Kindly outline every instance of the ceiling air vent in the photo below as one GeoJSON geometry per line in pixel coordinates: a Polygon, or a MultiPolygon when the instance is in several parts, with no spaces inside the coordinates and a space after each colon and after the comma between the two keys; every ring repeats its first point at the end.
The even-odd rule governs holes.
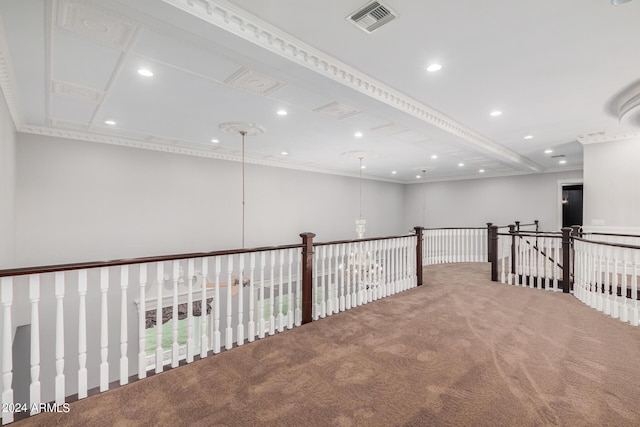
{"type": "Polygon", "coordinates": [[[368,4],[355,12],[347,18],[357,26],[366,32],[371,33],[385,24],[396,18],[396,14],[391,9],[376,1],[368,4]]]}

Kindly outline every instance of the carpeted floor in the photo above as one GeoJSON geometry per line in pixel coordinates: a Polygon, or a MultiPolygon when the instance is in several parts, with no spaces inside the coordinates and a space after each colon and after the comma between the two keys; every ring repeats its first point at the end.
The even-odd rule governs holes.
{"type": "Polygon", "coordinates": [[[452,264],[427,267],[426,285],[194,363],[72,404],[68,414],[42,414],[17,423],[21,425],[98,425],[319,426],[432,426],[488,425],[493,426],[536,425],[640,425],[640,367],[640,329],[610,318],[588,307],[570,295],[503,285],[489,281],[489,264],[452,264]]]}

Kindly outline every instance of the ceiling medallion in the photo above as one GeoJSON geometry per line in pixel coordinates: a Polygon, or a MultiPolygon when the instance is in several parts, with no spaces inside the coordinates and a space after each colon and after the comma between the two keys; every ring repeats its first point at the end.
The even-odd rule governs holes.
{"type": "Polygon", "coordinates": [[[254,123],[244,122],[226,122],[220,124],[219,127],[222,130],[228,133],[237,135],[256,136],[264,134],[267,130],[263,127],[254,123]]]}
{"type": "Polygon", "coordinates": [[[340,153],[344,157],[355,159],[371,159],[379,157],[379,153],[372,151],[356,150],[358,151],[351,151],[340,153]]]}

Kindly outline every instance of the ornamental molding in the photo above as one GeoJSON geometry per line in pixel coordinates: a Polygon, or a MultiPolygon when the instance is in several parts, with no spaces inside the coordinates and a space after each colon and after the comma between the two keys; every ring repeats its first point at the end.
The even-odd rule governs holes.
{"type": "MultiPolygon", "coordinates": [[[[56,129],[44,126],[25,125],[19,131],[23,133],[106,144],[148,150],[187,155],[227,161],[242,162],[242,155],[228,152],[221,152],[219,147],[211,147],[210,149],[190,147],[183,145],[169,145],[156,142],[152,140],[140,140],[66,129],[56,129]]],[[[245,158],[245,163],[263,166],[290,169],[308,172],[359,178],[359,174],[307,165],[294,164],[281,161],[266,159],[245,158]]],[[[398,179],[369,176],[363,176],[364,179],[402,184],[405,181],[398,179]]]]}
{"type": "Polygon", "coordinates": [[[587,135],[580,135],[576,137],[577,141],[584,145],[607,142],[619,141],[623,140],[632,139],[640,139],[640,131],[635,132],[629,132],[612,135],[604,133],[600,133],[587,135]]]}
{"type": "Polygon", "coordinates": [[[254,16],[225,0],[161,0],[166,3],[270,51],[368,96],[384,103],[473,144],[479,148],[534,172],[542,172],[543,168],[525,157],[480,134],[422,103],[382,83],[340,61],[301,41],[289,34],[254,16]]]}

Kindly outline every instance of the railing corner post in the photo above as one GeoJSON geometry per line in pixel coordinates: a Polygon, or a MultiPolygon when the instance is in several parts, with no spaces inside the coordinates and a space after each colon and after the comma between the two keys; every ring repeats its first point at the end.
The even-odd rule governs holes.
{"type": "Polygon", "coordinates": [[[515,221],[515,223],[516,231],[520,231],[520,222],[522,221],[515,221]]]}
{"type": "Polygon", "coordinates": [[[534,220],[535,227],[535,231],[538,232],[539,232],[539,220],[534,220]]]}
{"type": "Polygon", "coordinates": [[[570,258],[571,238],[571,234],[572,228],[566,227],[562,229],[562,248],[563,268],[562,287],[563,293],[570,293],[570,258]]]}
{"type": "Polygon", "coordinates": [[[302,318],[301,323],[304,324],[312,322],[312,315],[313,303],[312,299],[313,261],[313,239],[316,235],[310,232],[300,233],[303,245],[302,250],[302,287],[302,318]]]}
{"type": "Polygon", "coordinates": [[[490,248],[491,276],[491,281],[498,281],[498,235],[498,226],[492,225],[489,231],[490,248]]]}
{"type": "Polygon", "coordinates": [[[509,232],[511,235],[511,271],[515,274],[516,269],[515,267],[516,245],[516,226],[512,224],[510,225],[509,226],[509,232]]]}
{"type": "Polygon", "coordinates": [[[485,224],[487,224],[487,262],[491,262],[492,261],[491,254],[491,245],[490,232],[491,228],[493,225],[493,223],[489,222],[485,224]]]}
{"type": "Polygon", "coordinates": [[[414,229],[417,237],[416,246],[416,266],[417,286],[421,286],[423,283],[423,270],[422,266],[423,248],[423,235],[424,227],[420,226],[416,226],[414,229]]]}

